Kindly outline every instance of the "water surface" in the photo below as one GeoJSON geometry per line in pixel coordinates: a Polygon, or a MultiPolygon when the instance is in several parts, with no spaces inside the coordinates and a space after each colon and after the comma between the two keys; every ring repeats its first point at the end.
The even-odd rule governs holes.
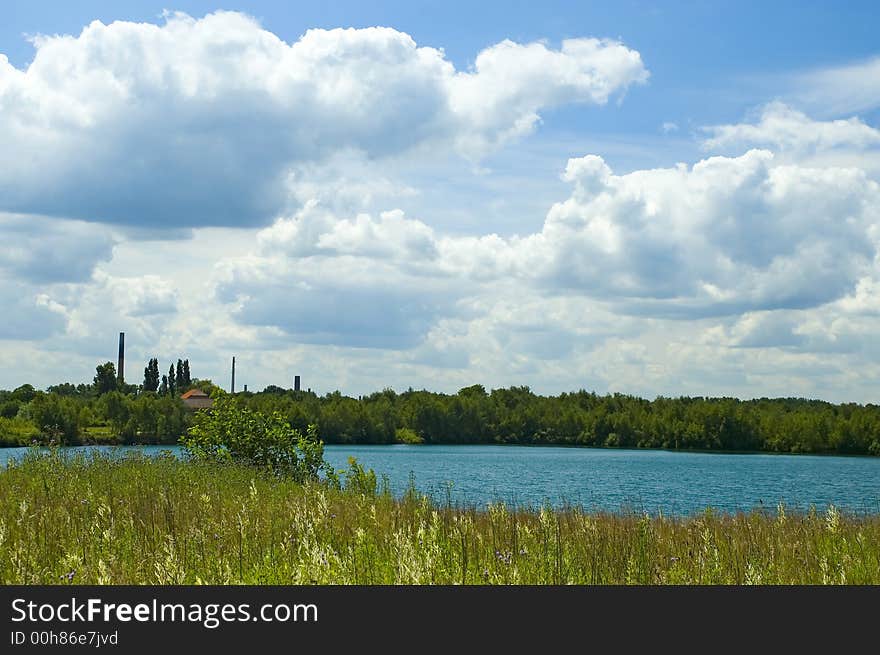
{"type": "MultiPolygon", "coordinates": [[[[695,453],[665,451],[483,445],[478,446],[355,446],[327,445],[324,457],[336,468],[346,468],[348,457],[353,456],[366,468],[373,468],[380,478],[384,473],[393,492],[401,495],[413,477],[417,489],[430,494],[438,501],[479,505],[499,501],[518,506],[581,505],[587,509],[611,511],[630,510],[670,514],[689,514],[702,511],[708,506],[732,512],[763,507],[773,512],[780,501],[792,509],[807,510],[812,504],[821,511],[831,504],[856,513],[880,513],[880,458],[794,455],[695,453]]],[[[177,447],[147,446],[139,447],[105,446],[69,448],[71,452],[90,449],[118,452],[135,449],[151,453],[169,450],[180,452],[177,447]]],[[[10,457],[23,454],[27,449],[0,449],[0,465],[10,457]]]]}

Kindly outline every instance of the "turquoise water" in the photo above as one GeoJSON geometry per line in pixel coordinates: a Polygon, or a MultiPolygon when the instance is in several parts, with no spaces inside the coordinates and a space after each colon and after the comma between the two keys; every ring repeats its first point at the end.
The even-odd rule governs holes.
{"type": "MultiPolygon", "coordinates": [[[[335,468],[346,468],[348,457],[353,455],[364,466],[386,476],[393,492],[400,494],[408,487],[412,473],[416,487],[439,501],[479,505],[500,500],[515,506],[580,505],[589,510],[630,510],[669,514],[690,514],[710,507],[731,512],[762,507],[775,512],[780,501],[790,508],[807,510],[811,504],[821,510],[831,504],[853,512],[880,513],[880,458],[789,455],[690,453],[664,451],[512,446],[351,446],[326,445],[325,457],[335,468]]],[[[176,448],[149,446],[145,447],[91,447],[100,450],[122,451],[136,448],[151,453],[176,448]]],[[[23,454],[27,449],[0,449],[0,465],[10,457],[23,454]]],[[[68,449],[76,452],[90,447],[68,449]]]]}

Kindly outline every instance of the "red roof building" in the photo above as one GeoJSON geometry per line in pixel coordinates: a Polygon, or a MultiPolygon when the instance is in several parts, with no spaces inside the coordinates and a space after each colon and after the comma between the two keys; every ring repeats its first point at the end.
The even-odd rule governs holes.
{"type": "Polygon", "coordinates": [[[205,392],[197,388],[189,391],[181,395],[181,399],[186,407],[191,410],[208,409],[212,407],[212,399],[205,392]]]}

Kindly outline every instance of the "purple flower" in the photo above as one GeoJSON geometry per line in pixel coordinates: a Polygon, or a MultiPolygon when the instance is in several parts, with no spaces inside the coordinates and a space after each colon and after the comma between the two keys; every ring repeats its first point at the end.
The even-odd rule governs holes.
{"type": "Polygon", "coordinates": [[[496,549],[495,551],[495,555],[497,559],[506,565],[510,565],[512,558],[512,552],[502,552],[496,549]]]}

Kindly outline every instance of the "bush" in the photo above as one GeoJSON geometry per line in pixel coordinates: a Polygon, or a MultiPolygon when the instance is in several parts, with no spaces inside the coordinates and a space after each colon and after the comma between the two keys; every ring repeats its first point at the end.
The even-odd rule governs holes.
{"type": "Polygon", "coordinates": [[[328,467],[323,458],[323,444],[318,438],[315,425],[308,426],[306,435],[291,427],[287,420],[278,412],[267,415],[241,406],[235,398],[222,392],[214,394],[212,409],[197,411],[193,424],[180,442],[190,456],[197,460],[242,463],[267,470],[275,474],[291,477],[298,481],[317,480],[319,471],[328,467]]]}
{"type": "Polygon", "coordinates": [[[0,416],[0,446],[22,446],[29,445],[31,442],[40,438],[40,431],[29,421],[22,418],[7,418],[0,416]]]}
{"type": "Polygon", "coordinates": [[[415,431],[410,428],[404,428],[398,428],[395,432],[395,440],[397,443],[408,444],[421,444],[425,442],[415,431]]]}
{"type": "Polygon", "coordinates": [[[365,469],[357,461],[354,457],[348,457],[349,468],[345,473],[345,489],[352,492],[365,495],[371,497],[376,496],[378,488],[376,474],[372,469],[365,469]]]}
{"type": "Polygon", "coordinates": [[[43,437],[66,445],[74,445],[79,443],[79,409],[74,399],[46,393],[38,392],[24,409],[26,416],[36,427],[43,437]]]}

